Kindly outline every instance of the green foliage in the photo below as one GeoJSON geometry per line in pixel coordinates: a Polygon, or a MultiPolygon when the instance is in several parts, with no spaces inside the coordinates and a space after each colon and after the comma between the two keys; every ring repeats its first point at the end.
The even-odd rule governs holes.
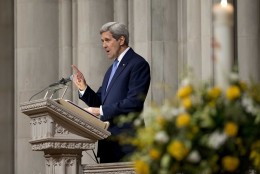
{"type": "Polygon", "coordinates": [[[196,86],[186,80],[178,91],[175,98],[167,101],[161,106],[154,105],[146,108],[142,114],[142,118],[133,115],[130,120],[121,120],[122,123],[133,121],[136,127],[136,134],[133,136],[123,136],[123,140],[129,142],[138,148],[130,158],[131,160],[135,161],[137,173],[146,174],[146,173],[157,174],[174,174],[179,172],[184,173],[218,174],[223,173],[246,173],[249,169],[253,169],[260,173],[260,88],[260,84],[254,84],[248,85],[238,79],[233,79],[227,89],[223,90],[217,87],[213,87],[209,85],[196,86]],[[143,125],[142,119],[145,118],[146,126],[143,125]]]}

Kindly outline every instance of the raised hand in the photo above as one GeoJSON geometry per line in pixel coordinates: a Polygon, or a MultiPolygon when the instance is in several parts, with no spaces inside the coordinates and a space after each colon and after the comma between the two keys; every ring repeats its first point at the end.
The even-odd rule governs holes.
{"type": "Polygon", "coordinates": [[[77,73],[73,74],[73,80],[74,84],[78,87],[78,89],[82,91],[86,89],[87,88],[87,84],[85,80],[84,76],[78,68],[74,65],[72,65],[73,70],[77,71],[75,72],[77,73]]]}

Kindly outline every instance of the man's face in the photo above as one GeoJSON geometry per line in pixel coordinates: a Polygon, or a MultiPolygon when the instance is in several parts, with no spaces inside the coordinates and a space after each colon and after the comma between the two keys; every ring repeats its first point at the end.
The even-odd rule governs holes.
{"type": "Polygon", "coordinates": [[[106,31],[108,32],[103,32],[101,35],[101,39],[103,48],[104,48],[109,59],[113,59],[118,57],[121,53],[122,52],[121,47],[123,45],[124,41],[124,37],[120,37],[117,41],[116,39],[112,37],[112,35],[110,31],[106,31]]]}

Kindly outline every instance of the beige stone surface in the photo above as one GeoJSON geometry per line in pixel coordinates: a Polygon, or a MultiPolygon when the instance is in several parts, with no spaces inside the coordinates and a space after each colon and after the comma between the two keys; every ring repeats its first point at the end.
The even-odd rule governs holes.
{"type": "Polygon", "coordinates": [[[15,72],[14,61],[14,15],[13,0],[8,1],[6,0],[0,0],[0,61],[0,120],[0,134],[1,138],[0,143],[0,172],[3,173],[10,174],[14,172],[13,161],[14,163],[14,131],[15,127],[14,123],[15,105],[14,97],[15,97],[14,93],[15,85],[14,76],[15,72]]]}
{"type": "Polygon", "coordinates": [[[260,2],[257,0],[251,0],[246,2],[242,0],[238,0],[237,4],[238,8],[238,13],[237,18],[239,19],[237,22],[237,38],[238,44],[237,42],[238,60],[238,66],[240,71],[239,73],[241,78],[247,81],[253,80],[256,81],[260,81],[260,71],[259,67],[260,63],[260,56],[259,58],[260,52],[260,41],[259,43],[260,35],[260,29],[259,31],[260,25],[260,2]]]}

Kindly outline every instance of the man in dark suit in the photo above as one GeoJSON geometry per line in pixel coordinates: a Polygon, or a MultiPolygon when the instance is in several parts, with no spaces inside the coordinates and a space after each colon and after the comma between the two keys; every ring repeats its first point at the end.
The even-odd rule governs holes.
{"type": "MultiPolygon", "coordinates": [[[[129,40],[129,33],[127,27],[123,24],[115,22],[110,22],[103,25],[100,30],[102,45],[109,59],[115,60],[113,64],[107,71],[104,77],[102,85],[97,92],[94,92],[87,83],[83,75],[76,66],[72,65],[73,69],[76,70],[73,81],[79,89],[79,96],[89,107],[87,110],[97,116],[103,121],[109,121],[110,125],[109,130],[112,135],[117,135],[125,131],[133,131],[131,124],[120,127],[113,122],[115,118],[121,115],[126,115],[132,112],[141,112],[144,105],[144,101],[148,91],[150,83],[150,69],[149,65],[145,59],[133,51],[133,49],[128,46],[129,40]]],[[[109,138],[105,140],[99,141],[98,150],[98,154],[101,163],[112,162],[117,162],[123,157],[133,150],[133,149],[128,146],[120,146],[118,142],[112,141],[109,138]]]]}

